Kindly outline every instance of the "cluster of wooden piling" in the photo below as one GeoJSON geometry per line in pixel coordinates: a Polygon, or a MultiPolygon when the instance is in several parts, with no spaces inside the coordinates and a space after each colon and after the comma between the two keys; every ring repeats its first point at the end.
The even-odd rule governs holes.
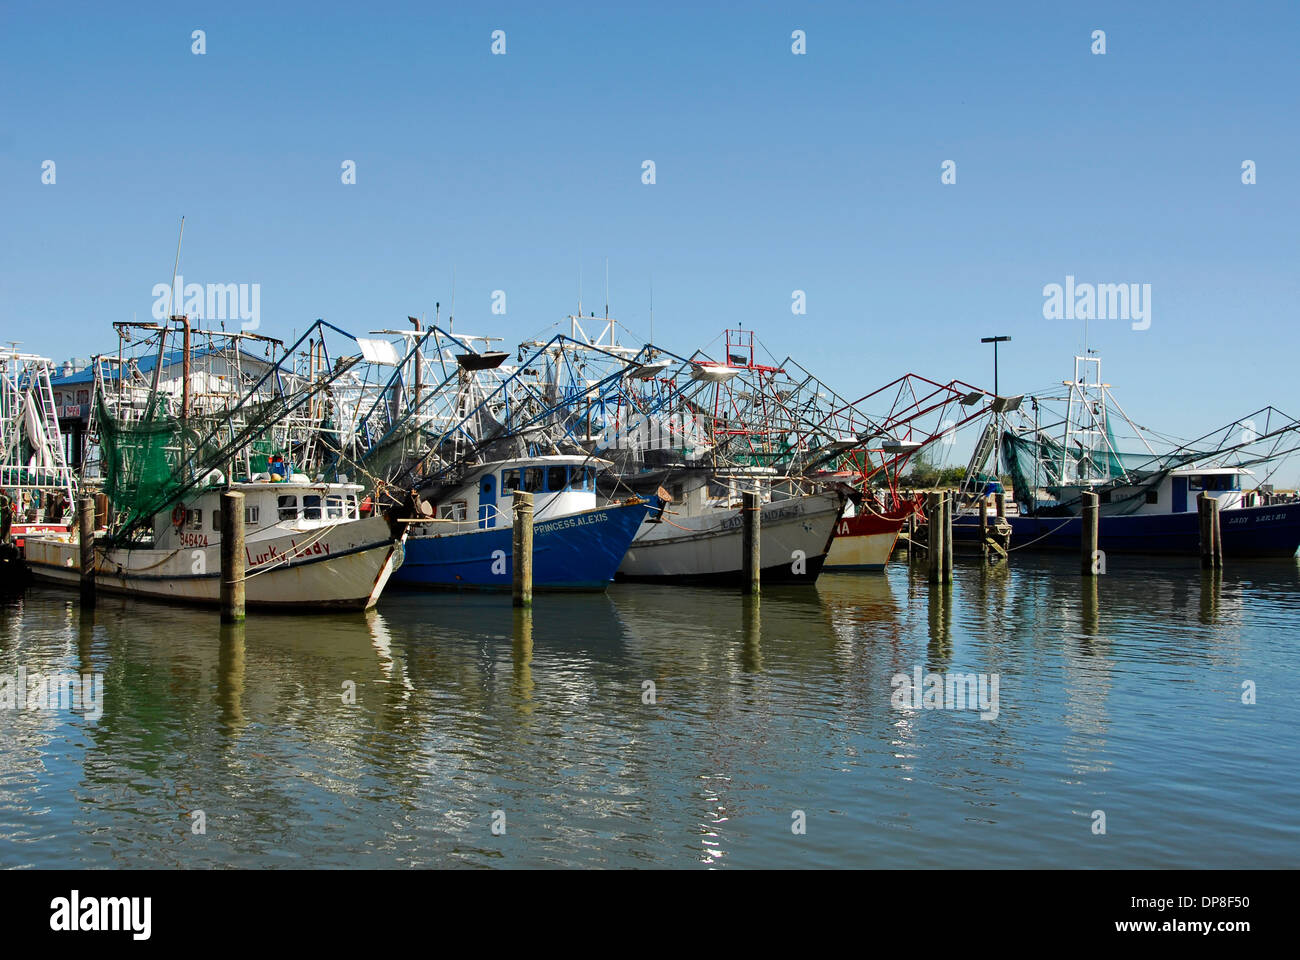
{"type": "MultiPolygon", "coordinates": [[[[933,491],[927,494],[924,510],[926,535],[923,539],[915,512],[907,520],[909,565],[919,565],[923,549],[930,583],[950,583],[953,578],[953,491],[933,491]]],[[[220,609],[222,622],[235,623],[245,620],[245,518],[242,493],[228,490],[222,494],[221,529],[220,609]]],[[[534,504],[532,494],[516,490],[513,499],[513,554],[512,605],[526,608],[532,606],[533,538],[534,504]]],[[[757,494],[745,493],[742,508],[742,593],[756,597],[760,594],[761,566],[761,506],[757,494]]],[[[79,499],[78,514],[80,546],[80,595],[83,606],[95,606],[95,549],[96,501],[90,496],[79,499]]],[[[1089,578],[1105,572],[1104,558],[1099,548],[1100,509],[1098,493],[1082,493],[1080,573],[1089,578]]],[[[1218,500],[1204,492],[1197,497],[1202,569],[1221,569],[1223,564],[1218,500]]],[[[990,534],[985,502],[981,500],[979,510],[981,552],[986,556],[995,539],[990,534]]],[[[995,514],[999,520],[1005,519],[1005,494],[996,493],[995,514]]]]}

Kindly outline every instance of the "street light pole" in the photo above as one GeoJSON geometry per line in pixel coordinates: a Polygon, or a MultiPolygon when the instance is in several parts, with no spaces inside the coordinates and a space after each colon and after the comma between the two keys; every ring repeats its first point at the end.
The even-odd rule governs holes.
{"type": "MultiPolygon", "coordinates": [[[[1011,341],[1011,336],[992,336],[981,338],[981,343],[993,343],[994,353],[995,398],[1000,397],[998,379],[998,343],[1011,341]]],[[[997,413],[997,429],[995,435],[994,460],[994,476],[1000,485],[1000,455],[1002,420],[1002,413],[997,413]]]]}

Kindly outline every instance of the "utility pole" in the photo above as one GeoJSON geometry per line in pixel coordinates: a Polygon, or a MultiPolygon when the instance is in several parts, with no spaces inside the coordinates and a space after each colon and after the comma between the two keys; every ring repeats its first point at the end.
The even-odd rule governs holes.
{"type": "MultiPolygon", "coordinates": [[[[998,343],[1011,341],[1011,336],[991,336],[981,338],[981,343],[992,343],[994,350],[994,389],[995,398],[1000,398],[998,378],[998,343]]],[[[1002,413],[997,413],[997,428],[995,436],[994,459],[994,477],[1000,485],[1000,455],[1002,424],[1002,413]]]]}

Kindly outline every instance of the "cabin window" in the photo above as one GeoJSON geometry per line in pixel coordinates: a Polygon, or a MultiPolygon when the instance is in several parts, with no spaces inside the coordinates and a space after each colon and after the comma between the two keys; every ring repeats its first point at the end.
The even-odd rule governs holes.
{"type": "Polygon", "coordinates": [[[680,484],[675,484],[670,487],[669,492],[673,502],[681,503],[683,497],[683,486],[680,484]]]}
{"type": "Polygon", "coordinates": [[[332,495],[326,498],[326,519],[339,520],[344,518],[344,501],[342,496],[332,495]]]}
{"type": "Polygon", "coordinates": [[[213,510],[211,513],[211,527],[213,531],[220,531],[222,512],[219,508],[213,510]]]}
{"type": "Polygon", "coordinates": [[[438,510],[438,518],[449,520],[462,521],[467,518],[467,502],[463,500],[458,500],[439,505],[438,510]]]}
{"type": "Polygon", "coordinates": [[[1112,491],[1108,490],[1102,490],[1099,495],[1099,503],[1112,503],[1112,491]]]}
{"type": "Polygon", "coordinates": [[[563,466],[552,466],[547,469],[547,490],[554,492],[563,491],[567,485],[567,468],[563,466]]]}
{"type": "Polygon", "coordinates": [[[200,509],[186,509],[185,527],[190,530],[197,531],[202,530],[202,521],[203,511],[200,509]]]}
{"type": "Polygon", "coordinates": [[[517,469],[510,469],[502,472],[502,482],[501,486],[503,491],[514,491],[519,489],[520,483],[520,471],[517,469]]]}
{"type": "Polygon", "coordinates": [[[293,495],[282,495],[278,497],[278,516],[280,521],[291,520],[296,520],[298,517],[298,510],[297,497],[293,495]]]}
{"type": "Polygon", "coordinates": [[[1200,476],[1192,476],[1188,478],[1188,488],[1192,491],[1199,491],[1203,489],[1203,478],[1200,476]]]}
{"type": "Polygon", "coordinates": [[[346,498],[346,515],[348,519],[357,519],[359,515],[357,499],[355,495],[348,495],[346,498]]]}
{"type": "Polygon", "coordinates": [[[245,524],[249,526],[255,526],[259,524],[260,520],[260,508],[257,506],[249,506],[245,508],[245,524]]]}
{"type": "Polygon", "coordinates": [[[1153,489],[1146,491],[1145,498],[1145,502],[1148,504],[1158,504],[1158,491],[1153,489]]]}
{"type": "Polygon", "coordinates": [[[321,497],[318,495],[304,495],[303,500],[303,511],[304,519],[313,520],[317,520],[321,519],[321,497]]]}
{"type": "Polygon", "coordinates": [[[524,488],[525,492],[534,493],[542,490],[543,486],[543,469],[539,467],[531,467],[524,470],[524,488]]]}

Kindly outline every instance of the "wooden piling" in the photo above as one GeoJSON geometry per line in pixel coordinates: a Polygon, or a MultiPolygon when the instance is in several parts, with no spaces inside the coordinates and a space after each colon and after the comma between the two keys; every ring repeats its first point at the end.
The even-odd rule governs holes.
{"type": "Polygon", "coordinates": [[[943,563],[943,579],[945,583],[951,582],[953,577],[954,542],[953,529],[953,517],[956,495],[955,491],[948,491],[944,496],[943,529],[943,542],[944,546],[943,563]]]}
{"type": "Polygon", "coordinates": [[[1000,519],[1005,519],[1006,515],[1006,496],[1004,492],[998,491],[994,496],[996,516],[1000,519]]]}
{"type": "Polygon", "coordinates": [[[95,603],[95,550],[94,543],[95,521],[95,499],[89,495],[80,499],[78,504],[80,563],[80,599],[83,607],[93,607],[95,603]]]}
{"type": "Polygon", "coordinates": [[[931,583],[942,582],[945,551],[944,540],[943,494],[936,491],[926,494],[927,538],[927,566],[928,578],[931,583]]]}
{"type": "Polygon", "coordinates": [[[1086,492],[1082,494],[1081,527],[1081,575],[1088,577],[1096,575],[1095,562],[1099,541],[1099,498],[1096,493],[1086,492]]]}
{"type": "Polygon", "coordinates": [[[981,555],[986,561],[989,551],[989,528],[987,510],[987,496],[981,495],[978,502],[978,506],[979,534],[981,555]]]}
{"type": "Polygon", "coordinates": [[[534,499],[531,493],[516,490],[513,495],[513,572],[512,589],[513,605],[517,607],[531,607],[533,598],[533,539],[534,499]]]}
{"type": "Polygon", "coordinates": [[[1201,568],[1206,569],[1214,569],[1222,566],[1221,536],[1219,510],[1219,502],[1216,498],[1206,493],[1200,493],[1197,498],[1200,539],[1201,568]]]}
{"type": "Polygon", "coordinates": [[[760,592],[761,568],[761,505],[757,493],[744,493],[742,501],[743,532],[742,541],[742,590],[745,595],[758,596],[760,592]]]}
{"type": "Polygon", "coordinates": [[[244,494],[234,491],[226,491],[221,494],[220,595],[221,623],[237,623],[245,620],[245,531],[244,494]]]}

